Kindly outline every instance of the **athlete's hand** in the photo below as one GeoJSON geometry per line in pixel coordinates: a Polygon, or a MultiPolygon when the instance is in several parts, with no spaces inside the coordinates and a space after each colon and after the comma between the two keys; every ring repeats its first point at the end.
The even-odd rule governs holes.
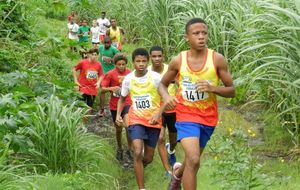
{"type": "Polygon", "coordinates": [[[111,63],[112,62],[112,58],[104,56],[103,57],[103,61],[107,63],[111,63]]]}
{"type": "Polygon", "coordinates": [[[100,82],[96,82],[95,85],[98,90],[100,87],[100,82]]]}
{"type": "Polygon", "coordinates": [[[156,125],[157,124],[159,119],[160,119],[161,115],[160,114],[156,114],[149,120],[149,124],[152,125],[156,125]]]}
{"type": "Polygon", "coordinates": [[[168,95],[165,99],[164,97],[165,110],[170,110],[174,109],[176,105],[178,102],[178,100],[174,97],[168,95]]]}
{"type": "Polygon", "coordinates": [[[117,124],[115,125],[121,126],[123,124],[123,120],[121,116],[117,116],[116,119],[115,123],[117,124]]]}
{"type": "Polygon", "coordinates": [[[197,91],[202,92],[212,92],[214,87],[211,85],[210,86],[210,82],[206,80],[201,80],[197,82],[196,83],[196,87],[197,91]]]}
{"type": "Polygon", "coordinates": [[[115,87],[111,87],[111,91],[114,93],[117,93],[120,89],[120,87],[118,86],[113,86],[115,87]]]}

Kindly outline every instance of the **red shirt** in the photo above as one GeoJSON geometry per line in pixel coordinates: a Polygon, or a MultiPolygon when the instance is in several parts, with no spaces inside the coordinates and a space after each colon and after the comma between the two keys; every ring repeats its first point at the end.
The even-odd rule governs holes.
{"type": "Polygon", "coordinates": [[[101,64],[97,61],[92,63],[91,61],[87,59],[82,59],[75,67],[75,71],[80,70],[80,73],[78,81],[80,84],[81,85],[79,89],[80,91],[81,92],[88,95],[92,95],[96,96],[98,93],[96,86],[97,79],[103,74],[102,72],[102,68],[101,64]]]}
{"type": "MultiPolygon", "coordinates": [[[[126,69],[123,73],[120,73],[116,68],[106,73],[103,80],[101,82],[101,87],[110,87],[119,86],[121,87],[122,82],[125,76],[131,72],[131,70],[130,69],[126,69]]],[[[116,94],[111,92],[111,96],[109,104],[111,110],[117,110],[117,106],[118,102],[121,92],[121,88],[120,87],[120,92],[116,94]]],[[[131,100],[129,96],[127,96],[125,100],[125,105],[131,105],[131,100]]]]}

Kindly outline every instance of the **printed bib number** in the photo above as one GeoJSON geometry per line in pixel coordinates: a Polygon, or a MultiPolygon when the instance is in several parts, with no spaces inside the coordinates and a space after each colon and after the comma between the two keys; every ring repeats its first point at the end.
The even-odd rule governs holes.
{"type": "Polygon", "coordinates": [[[88,79],[96,79],[97,77],[97,71],[88,71],[86,77],[88,79]]]}
{"type": "Polygon", "coordinates": [[[195,83],[193,83],[183,82],[182,88],[183,87],[182,91],[182,95],[183,99],[192,102],[194,102],[206,99],[209,97],[208,93],[204,92],[200,92],[196,90],[196,86],[195,83]]]}
{"type": "Polygon", "coordinates": [[[151,97],[148,93],[147,95],[135,96],[133,96],[134,108],[134,109],[138,110],[143,109],[148,109],[152,107],[151,102],[151,97]]]}
{"type": "Polygon", "coordinates": [[[88,32],[84,32],[83,35],[84,36],[88,36],[88,32]]]}

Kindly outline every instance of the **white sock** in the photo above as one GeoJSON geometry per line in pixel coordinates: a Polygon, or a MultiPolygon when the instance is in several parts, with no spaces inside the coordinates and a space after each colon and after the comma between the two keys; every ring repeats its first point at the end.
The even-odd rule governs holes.
{"type": "Polygon", "coordinates": [[[174,154],[175,152],[175,148],[172,152],[170,149],[170,145],[167,150],[168,154],[174,154]]]}

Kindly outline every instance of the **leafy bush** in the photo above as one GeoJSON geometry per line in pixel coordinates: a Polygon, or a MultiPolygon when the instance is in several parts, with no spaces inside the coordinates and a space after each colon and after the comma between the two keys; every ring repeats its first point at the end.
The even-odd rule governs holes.
{"type": "Polygon", "coordinates": [[[86,144],[88,140],[87,135],[82,132],[80,128],[82,118],[86,112],[81,108],[76,108],[75,105],[76,102],[69,106],[63,106],[62,101],[52,95],[46,103],[37,103],[38,110],[33,115],[33,119],[30,127],[26,128],[29,137],[34,145],[33,149],[30,152],[34,161],[39,164],[45,164],[48,170],[55,172],[74,172],[81,167],[80,160],[84,160],[88,151],[93,147],[97,147],[98,143],[89,141],[90,144],[86,144]]]}
{"type": "Polygon", "coordinates": [[[262,173],[262,165],[257,162],[251,155],[252,151],[247,142],[247,135],[240,129],[236,129],[230,132],[232,136],[219,136],[217,140],[219,141],[212,149],[215,155],[213,164],[216,168],[213,173],[212,176],[219,185],[224,189],[230,189],[245,190],[254,189],[258,187],[265,189],[272,185],[274,182],[272,178],[266,174],[262,173]]]}

